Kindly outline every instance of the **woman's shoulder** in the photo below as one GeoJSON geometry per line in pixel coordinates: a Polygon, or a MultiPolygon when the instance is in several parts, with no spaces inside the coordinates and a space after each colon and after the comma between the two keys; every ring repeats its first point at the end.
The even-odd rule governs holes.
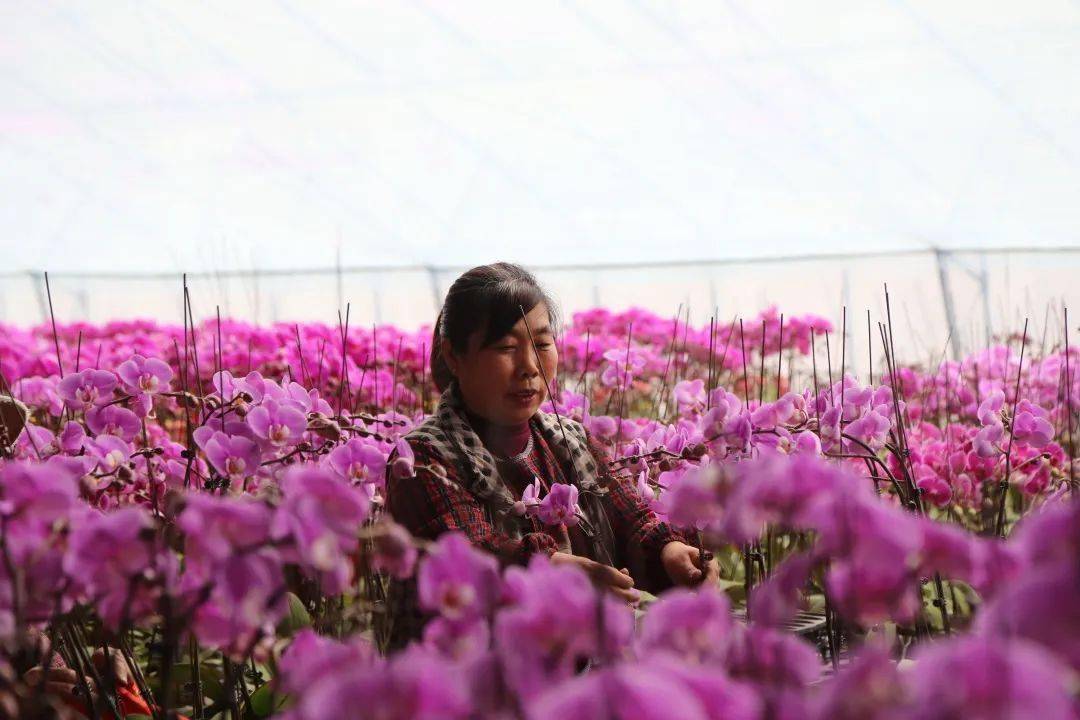
{"type": "Polygon", "coordinates": [[[562,415],[557,416],[553,413],[538,412],[536,416],[539,423],[548,427],[548,433],[554,437],[556,442],[562,442],[559,437],[564,429],[575,447],[586,450],[591,454],[593,462],[592,467],[593,472],[603,474],[606,467],[611,458],[607,451],[588,430],[582,422],[562,415]]]}
{"type": "Polygon", "coordinates": [[[561,415],[557,417],[554,413],[546,413],[540,412],[536,415],[541,423],[546,423],[552,428],[561,433],[562,428],[566,429],[567,433],[576,441],[579,446],[588,448],[599,460],[609,460],[609,453],[600,441],[589,430],[583,422],[561,415]]]}
{"type": "Polygon", "coordinates": [[[449,439],[447,433],[437,423],[434,416],[429,417],[406,433],[402,437],[415,452],[422,451],[440,453],[449,448],[449,439]]]}
{"type": "Polygon", "coordinates": [[[455,463],[458,453],[455,449],[455,443],[450,433],[438,419],[437,415],[431,415],[402,436],[409,445],[416,457],[439,462],[444,465],[455,463]]]}
{"type": "MultiPolygon", "coordinates": [[[[444,479],[457,476],[457,466],[451,444],[446,433],[429,418],[401,436],[407,443],[412,453],[417,475],[430,472],[444,479]]],[[[399,486],[402,478],[396,478],[390,472],[390,467],[399,455],[399,450],[396,446],[391,451],[387,461],[388,485],[399,486]]]]}
{"type": "Polygon", "coordinates": [[[430,415],[402,436],[411,444],[427,442],[445,437],[445,432],[439,425],[435,415],[430,415]]]}
{"type": "Polygon", "coordinates": [[[567,432],[575,436],[579,441],[583,441],[589,437],[588,431],[582,423],[564,415],[558,415],[542,411],[538,411],[534,417],[541,427],[547,427],[559,429],[565,428],[567,432]]]}

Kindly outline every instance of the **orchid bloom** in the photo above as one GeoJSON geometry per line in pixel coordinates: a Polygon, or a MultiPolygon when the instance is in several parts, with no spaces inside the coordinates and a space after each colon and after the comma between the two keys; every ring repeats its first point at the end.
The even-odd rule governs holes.
{"type": "Polygon", "coordinates": [[[77,373],[69,374],[60,381],[57,387],[57,391],[60,397],[71,410],[88,410],[97,405],[107,402],[117,384],[117,378],[113,373],[95,369],[89,369],[77,373]]]}
{"type": "Polygon", "coordinates": [[[147,358],[136,353],[132,358],[120,364],[117,368],[117,374],[130,392],[137,395],[141,394],[152,395],[167,391],[173,375],[172,369],[164,362],[156,358],[147,358]]]}
{"type": "Polygon", "coordinates": [[[515,513],[520,516],[535,516],[540,503],[540,495],[542,491],[541,481],[535,476],[532,482],[523,491],[521,499],[514,503],[513,509],[515,513]]]}
{"type": "Polygon", "coordinates": [[[554,483],[537,510],[537,516],[545,525],[556,526],[560,525],[573,526],[579,523],[578,513],[580,512],[578,505],[579,490],[576,486],[558,483],[554,483]]]}

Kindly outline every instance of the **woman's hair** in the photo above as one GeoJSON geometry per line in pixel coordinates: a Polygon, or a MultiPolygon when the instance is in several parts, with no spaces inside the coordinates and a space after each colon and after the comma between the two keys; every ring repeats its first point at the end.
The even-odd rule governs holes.
{"type": "Polygon", "coordinates": [[[440,340],[447,339],[455,352],[466,352],[470,335],[477,331],[482,331],[481,347],[485,347],[506,335],[521,318],[521,307],[528,313],[540,303],[546,304],[552,329],[557,332],[559,318],[556,306],[531,273],[518,265],[510,263],[496,263],[473,268],[463,274],[450,286],[434,327],[430,357],[432,378],[441,393],[448,387],[453,377],[441,353],[440,340]]]}

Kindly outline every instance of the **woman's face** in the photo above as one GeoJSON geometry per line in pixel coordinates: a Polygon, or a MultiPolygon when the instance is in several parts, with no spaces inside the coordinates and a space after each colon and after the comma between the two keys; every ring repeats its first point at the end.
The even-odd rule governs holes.
{"type": "Polygon", "coordinates": [[[544,378],[554,379],[558,357],[546,304],[540,303],[526,314],[528,329],[524,320],[519,320],[505,336],[482,348],[480,330],[471,335],[465,353],[455,353],[447,340],[443,340],[442,353],[451,371],[456,377],[465,404],[470,411],[497,425],[513,425],[527,422],[548,396],[544,378]],[[535,351],[530,341],[529,328],[535,342],[535,351]]]}

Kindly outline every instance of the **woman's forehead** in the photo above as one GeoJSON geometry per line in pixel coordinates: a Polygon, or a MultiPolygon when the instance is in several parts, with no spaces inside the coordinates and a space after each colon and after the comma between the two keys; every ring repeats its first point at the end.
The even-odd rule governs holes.
{"type": "MultiPolygon", "coordinates": [[[[503,338],[519,338],[527,341],[531,330],[532,336],[549,335],[554,334],[547,307],[544,303],[540,303],[526,314],[525,318],[518,319],[508,332],[498,338],[493,338],[493,342],[503,338]]],[[[469,343],[477,347],[483,344],[483,339],[487,332],[485,327],[479,327],[472,333],[469,343]]]]}
{"type": "Polygon", "coordinates": [[[552,332],[548,310],[546,304],[540,302],[511,328],[511,334],[520,334],[527,337],[530,331],[535,335],[552,332]]]}

